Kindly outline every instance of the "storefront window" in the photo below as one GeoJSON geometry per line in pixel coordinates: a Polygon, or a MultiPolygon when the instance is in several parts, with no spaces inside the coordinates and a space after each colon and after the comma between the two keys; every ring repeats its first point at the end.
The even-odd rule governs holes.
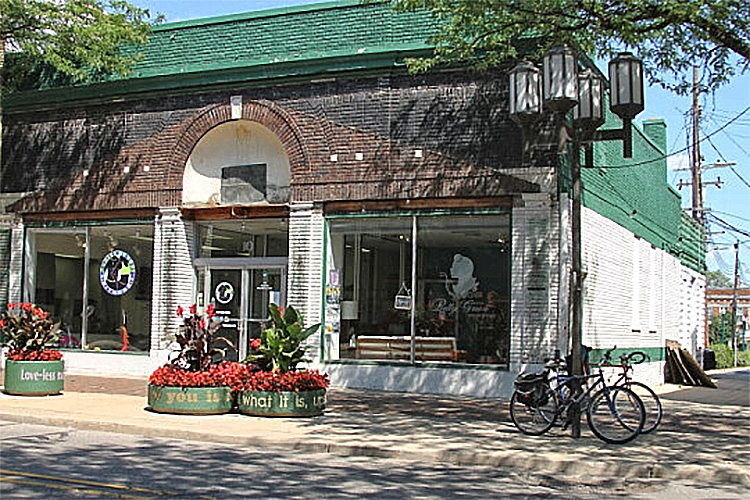
{"type": "MultiPolygon", "coordinates": [[[[339,357],[354,358],[358,337],[375,336],[410,336],[410,319],[408,310],[394,309],[394,301],[399,292],[403,295],[411,286],[411,242],[412,218],[362,218],[357,219],[332,221],[330,225],[331,246],[333,250],[328,282],[331,288],[340,291],[338,299],[334,298],[335,294],[328,294],[327,305],[341,321],[327,332],[331,342],[339,346],[339,357]]],[[[332,311],[327,311],[327,318],[332,311]]]]}
{"type": "Polygon", "coordinates": [[[203,258],[240,257],[280,257],[288,255],[288,225],[286,219],[275,219],[240,221],[233,220],[227,221],[203,222],[198,223],[198,256],[203,258]]]}
{"type": "Polygon", "coordinates": [[[153,225],[107,225],[57,229],[31,229],[28,234],[27,255],[30,265],[26,267],[25,288],[28,299],[49,311],[55,320],[60,322],[62,333],[60,340],[61,347],[99,350],[148,351],[150,344],[150,334],[152,279],[153,225]]]}
{"type": "Polygon", "coordinates": [[[509,306],[510,288],[510,216],[501,214],[487,215],[422,216],[385,218],[334,218],[329,220],[330,238],[326,290],[326,354],[329,359],[349,358],[403,361],[419,361],[507,365],[510,340],[509,306]],[[416,248],[416,274],[412,277],[412,247],[416,248]],[[416,229],[416,246],[412,242],[412,228],[416,229]]]}

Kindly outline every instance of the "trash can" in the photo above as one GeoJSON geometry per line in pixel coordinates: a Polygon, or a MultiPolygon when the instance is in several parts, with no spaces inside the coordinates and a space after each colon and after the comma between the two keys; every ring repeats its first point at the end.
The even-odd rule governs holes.
{"type": "Polygon", "coordinates": [[[703,352],[703,370],[712,370],[716,368],[716,363],[715,352],[711,349],[705,349],[703,352]]]}

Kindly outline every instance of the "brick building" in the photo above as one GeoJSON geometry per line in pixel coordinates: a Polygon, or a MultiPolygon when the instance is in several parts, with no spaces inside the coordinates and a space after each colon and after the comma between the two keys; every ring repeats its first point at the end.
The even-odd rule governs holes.
{"type": "MultiPolygon", "coordinates": [[[[130,77],[80,86],[41,86],[8,96],[3,105],[2,194],[9,204],[0,226],[1,295],[42,305],[63,323],[68,369],[115,373],[146,373],[165,361],[171,335],[178,329],[177,306],[214,304],[226,319],[222,334],[234,340],[228,356],[241,360],[265,319],[268,302],[295,305],[309,322],[324,324],[310,351],[338,385],[489,396],[509,393],[515,373],[568,346],[570,250],[569,153],[559,154],[551,115],[537,125],[530,161],[522,162],[521,131],[508,117],[507,67],[481,74],[456,69],[414,76],[406,73],[402,58],[428,53],[427,38],[436,25],[426,13],[394,13],[385,5],[343,1],[169,24],[158,27],[130,77]]],[[[619,142],[595,145],[595,167],[584,169],[583,231],[586,278],[584,344],[648,349],[653,358],[647,377],[660,377],[665,340],[673,339],[694,350],[703,345],[704,268],[701,230],[681,213],[679,196],[666,182],[666,124],[654,119],[634,128],[634,158],[623,160],[619,142]]],[[[612,114],[604,127],[621,126],[612,114]]]]}

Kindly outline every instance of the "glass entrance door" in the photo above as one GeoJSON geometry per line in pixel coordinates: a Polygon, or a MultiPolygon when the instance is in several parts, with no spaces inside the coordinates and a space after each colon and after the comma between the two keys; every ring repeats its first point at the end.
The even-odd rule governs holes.
{"type": "Polygon", "coordinates": [[[241,340],[244,336],[243,300],[244,296],[242,283],[243,273],[242,269],[211,269],[209,273],[210,277],[210,285],[206,293],[209,303],[214,304],[217,316],[224,318],[221,328],[216,332],[215,337],[225,337],[229,342],[216,342],[214,347],[226,350],[225,358],[237,362],[240,358],[239,348],[241,340]]]}
{"type": "Polygon", "coordinates": [[[199,272],[200,286],[198,303],[204,307],[212,303],[215,307],[217,316],[224,318],[221,328],[216,332],[215,337],[224,337],[232,344],[217,342],[215,347],[226,350],[226,359],[236,361],[244,359],[249,354],[249,344],[252,339],[258,337],[269,321],[268,305],[274,303],[281,307],[285,306],[286,296],[286,265],[266,265],[248,262],[230,266],[223,263],[209,264],[199,272]]]}

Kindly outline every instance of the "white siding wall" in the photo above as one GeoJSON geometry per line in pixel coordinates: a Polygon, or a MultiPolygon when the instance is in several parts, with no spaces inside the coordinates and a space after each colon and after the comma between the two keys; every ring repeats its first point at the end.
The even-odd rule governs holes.
{"type": "MultiPolygon", "coordinates": [[[[311,204],[292,204],[291,209],[289,226],[288,297],[287,302],[302,314],[306,326],[321,323],[322,294],[323,284],[324,219],[321,207],[315,207],[311,204]]],[[[321,335],[317,334],[310,337],[307,350],[308,358],[318,360],[320,356],[320,343],[321,335]]]]}
{"type": "Polygon", "coordinates": [[[510,372],[517,373],[529,365],[537,365],[544,362],[544,358],[551,357],[558,346],[558,296],[561,277],[565,275],[558,270],[561,243],[559,236],[559,218],[558,205],[549,201],[547,194],[524,197],[524,207],[514,208],[512,215],[512,250],[511,319],[511,341],[510,372]]]}
{"type": "MultiPolygon", "coordinates": [[[[596,212],[583,208],[583,250],[584,270],[587,274],[584,284],[584,310],[583,343],[595,348],[606,349],[615,345],[619,348],[664,348],[666,339],[675,339],[694,353],[694,346],[702,346],[704,301],[701,275],[686,269],[677,259],[596,212]]],[[[662,362],[639,368],[636,373],[639,377],[656,383],[663,382],[662,362]]]]}
{"type": "Polygon", "coordinates": [[[666,337],[679,342],[682,347],[690,351],[694,357],[698,358],[698,350],[704,348],[705,336],[705,303],[706,285],[705,276],[683,266],[681,273],[679,303],[680,317],[679,328],[675,335],[666,337]]]}

